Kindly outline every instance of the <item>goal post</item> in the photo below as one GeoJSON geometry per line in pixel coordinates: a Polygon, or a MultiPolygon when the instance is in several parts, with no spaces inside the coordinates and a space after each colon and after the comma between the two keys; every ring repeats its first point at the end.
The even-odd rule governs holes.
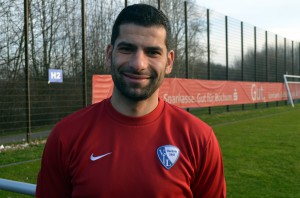
{"type": "Polygon", "coordinates": [[[299,99],[298,91],[300,88],[300,76],[296,75],[289,75],[285,74],[287,75],[283,75],[284,79],[284,83],[287,90],[288,98],[288,99],[291,104],[293,108],[294,106],[294,100],[299,99]],[[291,79],[295,79],[293,81],[289,80],[291,79]],[[295,85],[296,86],[291,86],[291,85],[295,85]]]}

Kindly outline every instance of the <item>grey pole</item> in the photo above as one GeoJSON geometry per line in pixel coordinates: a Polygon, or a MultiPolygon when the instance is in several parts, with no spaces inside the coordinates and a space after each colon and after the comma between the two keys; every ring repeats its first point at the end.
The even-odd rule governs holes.
{"type": "MultiPolygon", "coordinates": [[[[34,196],[35,196],[36,186],[37,185],[33,184],[21,182],[10,180],[4,179],[0,179],[0,189],[3,190],[14,192],[18,193],[23,194],[34,196]]],[[[53,190],[55,190],[54,188],[53,190]]]]}
{"type": "Polygon", "coordinates": [[[25,46],[25,72],[26,86],[25,91],[26,89],[26,100],[25,98],[26,104],[26,121],[27,119],[26,139],[28,143],[30,142],[31,130],[31,108],[30,89],[30,71],[29,62],[28,43],[28,9],[29,4],[28,0],[24,0],[24,20],[25,46]]]}

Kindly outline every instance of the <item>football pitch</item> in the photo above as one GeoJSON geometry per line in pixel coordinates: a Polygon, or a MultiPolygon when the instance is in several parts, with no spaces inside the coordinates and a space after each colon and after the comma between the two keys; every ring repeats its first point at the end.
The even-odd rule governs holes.
{"type": "MultiPolygon", "coordinates": [[[[227,185],[227,197],[231,198],[248,198],[282,197],[286,198],[291,197],[300,197],[300,106],[298,105],[294,108],[289,106],[285,106],[233,112],[206,114],[202,112],[204,110],[191,110],[191,112],[212,126],[219,141],[222,150],[225,169],[225,173],[227,185]]],[[[35,183],[40,165],[40,159],[44,145],[32,145],[26,148],[13,151],[0,152],[0,178],[10,179],[20,181],[31,183],[35,183]]],[[[21,195],[0,190],[0,197],[28,197],[30,196],[21,195]]]]}

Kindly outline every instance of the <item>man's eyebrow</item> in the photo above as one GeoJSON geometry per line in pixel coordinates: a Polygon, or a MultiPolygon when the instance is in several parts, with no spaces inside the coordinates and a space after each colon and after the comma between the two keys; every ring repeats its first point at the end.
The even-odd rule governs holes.
{"type": "MultiPolygon", "coordinates": [[[[137,46],[131,43],[124,41],[123,41],[119,43],[118,42],[117,47],[124,46],[133,48],[137,48],[137,46]]],[[[145,49],[151,51],[163,51],[163,48],[159,46],[146,46],[145,49]]]]}
{"type": "Polygon", "coordinates": [[[145,48],[148,50],[153,51],[163,51],[163,48],[162,48],[158,46],[150,46],[145,48]]]}
{"type": "Polygon", "coordinates": [[[117,47],[121,46],[134,47],[136,46],[132,44],[124,41],[123,41],[119,43],[118,42],[117,47]]]}

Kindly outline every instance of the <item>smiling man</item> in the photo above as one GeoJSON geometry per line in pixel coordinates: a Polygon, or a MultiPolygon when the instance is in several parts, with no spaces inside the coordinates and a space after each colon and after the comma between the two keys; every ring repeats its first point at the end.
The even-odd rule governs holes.
{"type": "Polygon", "coordinates": [[[174,53],[171,49],[169,52],[165,43],[166,37],[166,31],[164,27],[158,26],[144,27],[139,25],[133,24],[124,24],[119,26],[120,33],[118,37],[107,49],[107,63],[111,68],[111,72],[115,87],[111,101],[114,107],[122,113],[131,116],[140,116],[151,112],[158,105],[158,87],[162,84],[165,74],[169,74],[171,72],[174,58],[174,53]],[[127,106],[128,102],[134,105],[127,106]]]}
{"type": "Polygon", "coordinates": [[[147,197],[151,198],[164,197],[204,197],[213,198],[226,197],[226,188],[222,158],[219,145],[211,127],[189,113],[162,100],[158,94],[159,88],[166,74],[171,74],[174,58],[174,51],[170,49],[171,30],[167,17],[159,10],[151,6],[143,4],[136,4],[123,9],[114,23],[111,41],[107,48],[107,64],[111,69],[114,86],[112,96],[99,103],[90,106],[67,117],[57,124],[48,138],[43,156],[41,169],[38,178],[36,196],[41,197],[106,197],[110,198],[119,197],[147,197]]]}

